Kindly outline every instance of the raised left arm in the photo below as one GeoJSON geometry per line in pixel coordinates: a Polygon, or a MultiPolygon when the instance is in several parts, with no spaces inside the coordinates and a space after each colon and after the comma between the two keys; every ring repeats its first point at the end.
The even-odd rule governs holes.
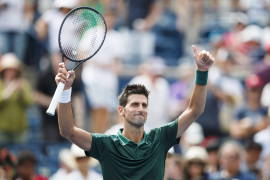
{"type": "Polygon", "coordinates": [[[200,51],[199,51],[197,47],[193,46],[192,47],[193,51],[196,62],[197,67],[196,78],[196,84],[193,90],[188,107],[187,108],[178,118],[178,125],[177,138],[181,136],[184,132],[191,124],[193,122],[204,112],[205,105],[207,92],[207,85],[206,87],[207,82],[208,70],[214,62],[214,58],[213,57],[209,52],[204,50],[200,51]]]}

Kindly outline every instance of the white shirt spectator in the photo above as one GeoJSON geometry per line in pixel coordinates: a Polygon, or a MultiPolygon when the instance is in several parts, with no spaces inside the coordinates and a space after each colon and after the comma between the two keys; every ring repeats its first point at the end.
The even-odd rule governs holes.
{"type": "Polygon", "coordinates": [[[93,170],[89,170],[88,175],[86,178],[82,176],[83,175],[79,172],[81,171],[76,170],[74,171],[67,176],[65,180],[103,180],[103,179],[102,175],[98,173],[93,170]]]}
{"type": "Polygon", "coordinates": [[[262,153],[262,157],[270,156],[270,137],[269,139],[270,135],[270,124],[267,129],[262,130],[255,134],[254,139],[254,141],[262,145],[263,149],[262,153]]]}

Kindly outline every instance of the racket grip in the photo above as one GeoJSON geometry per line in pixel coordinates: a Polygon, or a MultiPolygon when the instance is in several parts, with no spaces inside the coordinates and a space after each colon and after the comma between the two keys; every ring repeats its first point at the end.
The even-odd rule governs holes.
{"type": "Polygon", "coordinates": [[[57,107],[58,103],[64,89],[65,84],[61,82],[60,82],[57,87],[55,91],[54,95],[48,108],[46,112],[48,115],[53,116],[55,115],[55,111],[57,107]]]}

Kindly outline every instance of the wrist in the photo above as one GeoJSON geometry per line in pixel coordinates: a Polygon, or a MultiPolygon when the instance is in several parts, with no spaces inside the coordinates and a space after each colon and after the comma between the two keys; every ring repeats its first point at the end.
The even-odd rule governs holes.
{"type": "Polygon", "coordinates": [[[207,85],[208,75],[208,71],[204,71],[198,70],[196,72],[196,84],[199,85],[203,86],[207,85]]]}
{"type": "Polygon", "coordinates": [[[70,89],[67,89],[63,91],[61,96],[59,100],[59,103],[69,103],[71,100],[72,88],[68,88],[70,89]]]}

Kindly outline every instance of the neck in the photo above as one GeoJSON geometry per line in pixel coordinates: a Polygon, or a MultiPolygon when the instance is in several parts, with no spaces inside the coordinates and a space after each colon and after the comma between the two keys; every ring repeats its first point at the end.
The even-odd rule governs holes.
{"type": "Polygon", "coordinates": [[[124,136],[128,139],[138,144],[142,139],[144,134],[144,130],[143,126],[139,128],[137,127],[135,127],[126,123],[125,122],[124,127],[122,134],[124,136]]]}

